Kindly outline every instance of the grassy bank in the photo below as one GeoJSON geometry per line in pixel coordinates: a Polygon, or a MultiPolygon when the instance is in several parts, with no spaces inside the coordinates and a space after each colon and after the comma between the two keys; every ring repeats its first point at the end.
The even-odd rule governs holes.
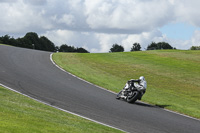
{"type": "Polygon", "coordinates": [[[134,52],[112,53],[90,53],[86,54],[74,53],[57,53],[53,55],[53,60],[60,66],[66,70],[88,81],[103,87],[112,91],[117,92],[122,89],[126,81],[133,78],[139,78],[142,74],[146,78],[148,85],[147,91],[143,98],[143,101],[166,108],[175,111],[195,117],[200,119],[200,55],[200,51],[191,51],[169,50],[163,50],[159,51],[146,51],[134,52]]]}
{"type": "Polygon", "coordinates": [[[0,45],[4,45],[9,46],[11,45],[3,44],[0,43],[0,45]]]}
{"type": "Polygon", "coordinates": [[[98,124],[84,119],[64,112],[40,103],[24,96],[11,91],[4,88],[0,86],[0,132],[5,133],[40,133],[64,133],[68,132],[75,133],[96,133],[109,132],[111,133],[120,132],[120,131],[107,127],[98,124]]]}

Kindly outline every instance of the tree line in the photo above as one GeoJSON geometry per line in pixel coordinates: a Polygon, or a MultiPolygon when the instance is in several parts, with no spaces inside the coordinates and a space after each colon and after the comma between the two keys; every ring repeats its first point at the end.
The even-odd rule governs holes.
{"type": "Polygon", "coordinates": [[[189,49],[192,50],[200,50],[200,46],[193,46],[189,49]]]}
{"type": "Polygon", "coordinates": [[[15,38],[8,36],[10,35],[5,35],[1,37],[0,38],[0,43],[15,46],[20,47],[33,49],[46,51],[55,52],[57,51],[62,52],[72,52],[85,53],[89,53],[88,51],[83,48],[76,48],[72,46],[68,46],[67,44],[63,44],[59,47],[54,45],[54,43],[50,41],[47,37],[43,36],[38,37],[37,33],[33,32],[28,32],[24,37],[15,39],[15,38]]]}
{"type": "MultiPolygon", "coordinates": [[[[169,49],[176,49],[176,48],[171,46],[169,43],[165,42],[159,42],[157,43],[153,42],[147,46],[146,50],[154,50],[169,49]]],[[[124,47],[122,45],[114,44],[113,43],[112,47],[109,52],[124,52],[124,47]]],[[[132,46],[131,51],[130,49],[131,53],[133,51],[141,51],[141,47],[139,43],[134,43],[132,46]]],[[[189,49],[192,50],[200,50],[200,46],[193,46],[189,49]]]]}
{"type": "MultiPolygon", "coordinates": [[[[147,46],[146,50],[153,50],[168,49],[175,49],[177,48],[173,48],[169,43],[165,42],[157,42],[159,43],[152,42],[151,44],[147,46]]],[[[124,47],[120,45],[116,44],[113,44],[112,47],[109,52],[124,52],[124,47]]],[[[134,43],[132,46],[130,51],[141,51],[141,47],[139,43],[134,43]]]]}
{"type": "MultiPolygon", "coordinates": [[[[74,46],[70,46],[66,44],[63,44],[59,47],[54,45],[54,43],[50,41],[47,37],[43,36],[38,37],[37,33],[33,32],[28,32],[24,37],[15,39],[16,38],[11,37],[8,35],[7,35],[0,37],[0,43],[15,46],[20,47],[33,49],[46,51],[55,52],[59,51],[60,52],[70,52],[85,53],[89,53],[87,50],[81,47],[82,48],[75,48],[74,46]]],[[[173,47],[168,43],[166,42],[159,42],[157,43],[153,42],[147,46],[146,50],[151,50],[170,49],[177,49],[173,47]]],[[[122,45],[118,45],[117,43],[115,44],[113,44],[109,52],[124,52],[124,48],[122,45]]],[[[138,43],[134,43],[132,46],[130,51],[141,51],[141,45],[138,43]]],[[[192,50],[200,50],[200,46],[193,46],[189,49],[192,50]]]]}

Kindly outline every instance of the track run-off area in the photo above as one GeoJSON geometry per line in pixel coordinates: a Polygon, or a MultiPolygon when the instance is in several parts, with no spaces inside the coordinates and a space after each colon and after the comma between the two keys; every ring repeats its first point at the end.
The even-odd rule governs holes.
{"type": "Polygon", "coordinates": [[[84,81],[66,72],[62,71],[53,63],[49,56],[53,53],[34,50],[1,45],[0,46],[0,83],[6,87],[46,104],[64,111],[70,113],[77,115],[101,124],[120,129],[126,132],[155,133],[196,133],[200,131],[200,120],[195,119],[171,112],[158,107],[152,106],[141,102],[137,102],[134,104],[130,104],[121,100],[116,100],[115,98],[116,94],[84,81]]]}

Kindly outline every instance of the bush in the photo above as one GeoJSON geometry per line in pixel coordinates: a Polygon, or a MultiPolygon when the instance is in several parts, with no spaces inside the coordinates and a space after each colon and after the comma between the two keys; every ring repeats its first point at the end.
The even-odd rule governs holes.
{"type": "Polygon", "coordinates": [[[147,50],[153,50],[166,49],[176,49],[172,47],[172,46],[165,42],[161,42],[157,43],[153,42],[149,45],[148,44],[147,50]]]}
{"type": "Polygon", "coordinates": [[[200,46],[193,46],[189,49],[192,50],[200,50],[200,46]]]}
{"type": "Polygon", "coordinates": [[[120,45],[116,44],[113,44],[112,47],[109,52],[124,52],[124,47],[120,45]]]}

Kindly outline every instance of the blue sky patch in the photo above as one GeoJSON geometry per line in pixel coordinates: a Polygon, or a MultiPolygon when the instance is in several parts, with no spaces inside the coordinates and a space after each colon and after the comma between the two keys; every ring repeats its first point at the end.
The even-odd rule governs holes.
{"type": "Polygon", "coordinates": [[[160,30],[162,33],[163,34],[165,34],[168,38],[175,39],[188,40],[192,38],[190,37],[192,37],[195,30],[200,29],[196,27],[185,23],[171,23],[169,24],[168,24],[162,27],[160,30]]]}

